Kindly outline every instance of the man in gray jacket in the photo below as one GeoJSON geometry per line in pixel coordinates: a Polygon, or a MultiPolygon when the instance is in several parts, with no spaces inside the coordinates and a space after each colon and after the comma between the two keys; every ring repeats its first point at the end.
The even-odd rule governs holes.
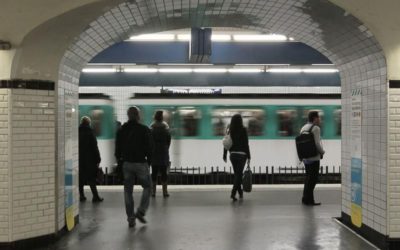
{"type": "Polygon", "coordinates": [[[302,201],[302,204],[312,206],[321,205],[321,203],[316,203],[314,199],[314,190],[316,185],[318,181],[318,177],[320,165],[320,160],[322,159],[325,152],[322,145],[321,141],[320,130],[320,119],[319,115],[317,111],[310,111],[308,115],[308,123],[304,125],[301,129],[300,133],[311,131],[313,134],[316,146],[318,153],[314,156],[309,158],[303,159],[304,165],[305,165],[306,175],[304,186],[302,201]]]}

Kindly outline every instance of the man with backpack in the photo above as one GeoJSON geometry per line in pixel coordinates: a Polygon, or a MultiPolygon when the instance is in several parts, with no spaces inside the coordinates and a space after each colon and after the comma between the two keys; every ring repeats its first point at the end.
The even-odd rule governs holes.
{"type": "Polygon", "coordinates": [[[136,107],[130,107],[127,112],[129,120],[121,128],[118,132],[116,140],[115,156],[118,160],[123,162],[122,168],[124,179],[124,193],[126,213],[129,227],[134,227],[136,224],[134,219],[138,219],[141,223],[146,223],[144,216],[149,204],[151,185],[151,181],[149,167],[151,164],[152,142],[151,132],[148,127],[140,123],[140,110],[136,107]],[[143,191],[141,201],[136,213],[134,213],[133,186],[135,181],[135,175],[138,181],[143,187],[143,191]]]}
{"type": "Polygon", "coordinates": [[[302,201],[304,205],[313,206],[322,205],[314,201],[314,190],[316,185],[318,181],[318,177],[320,165],[320,160],[322,159],[325,152],[322,146],[320,132],[321,134],[320,125],[320,119],[319,115],[317,111],[310,111],[308,115],[308,123],[304,125],[301,129],[300,134],[296,139],[297,146],[298,152],[300,158],[304,163],[306,172],[306,176],[304,186],[302,201]],[[304,143],[305,144],[301,145],[301,140],[298,138],[302,137],[304,143]],[[311,141],[311,144],[307,144],[307,140],[311,141]]]}

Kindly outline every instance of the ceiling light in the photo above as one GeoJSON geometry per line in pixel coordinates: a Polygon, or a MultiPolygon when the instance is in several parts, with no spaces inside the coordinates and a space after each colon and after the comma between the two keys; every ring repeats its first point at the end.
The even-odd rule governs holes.
{"type": "Polygon", "coordinates": [[[175,39],[175,35],[173,34],[145,34],[141,35],[129,37],[131,38],[128,40],[135,41],[171,41],[175,39]]]}
{"type": "Polygon", "coordinates": [[[178,40],[183,41],[190,41],[191,39],[191,35],[189,34],[178,34],[177,37],[178,40]]]}
{"type": "Polygon", "coordinates": [[[188,73],[192,72],[192,69],[188,68],[160,68],[159,71],[161,73],[188,73]]]}
{"type": "Polygon", "coordinates": [[[255,42],[274,41],[287,41],[287,37],[283,35],[270,34],[268,35],[234,35],[233,37],[234,41],[243,42],[255,42]]]}
{"type": "Polygon", "coordinates": [[[303,69],[303,72],[306,73],[335,73],[339,71],[336,69],[303,69]]]}
{"type": "Polygon", "coordinates": [[[196,73],[223,73],[227,72],[227,69],[223,68],[197,68],[193,70],[196,73]]]}
{"type": "Polygon", "coordinates": [[[290,42],[291,41],[292,41],[296,40],[292,37],[289,37],[290,42]]]}
{"type": "Polygon", "coordinates": [[[272,69],[268,69],[267,72],[274,73],[301,73],[302,71],[301,69],[291,68],[270,68],[272,69]]]}
{"type": "Polygon", "coordinates": [[[231,39],[231,35],[215,34],[216,35],[212,35],[211,38],[212,41],[230,41],[231,39]]]}
{"type": "Polygon", "coordinates": [[[114,68],[84,68],[83,67],[82,72],[87,73],[113,73],[118,71],[114,68]]]}
{"type": "Polygon", "coordinates": [[[127,73],[154,73],[158,71],[156,68],[125,68],[123,71],[127,73]]]}
{"type": "Polygon", "coordinates": [[[228,69],[228,72],[233,73],[259,73],[264,71],[263,69],[257,68],[235,68],[231,69],[228,69]]]}

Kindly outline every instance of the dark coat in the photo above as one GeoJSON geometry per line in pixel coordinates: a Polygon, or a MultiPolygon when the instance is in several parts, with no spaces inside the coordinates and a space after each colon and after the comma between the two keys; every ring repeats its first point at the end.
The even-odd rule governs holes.
{"type": "Polygon", "coordinates": [[[155,122],[150,126],[151,128],[153,140],[153,153],[152,164],[156,166],[168,166],[170,161],[169,154],[169,149],[171,142],[171,137],[167,123],[163,122],[155,122]]]}
{"type": "Polygon", "coordinates": [[[146,162],[151,166],[152,154],[152,144],[151,133],[150,129],[146,126],[137,122],[137,121],[132,120],[125,123],[118,132],[117,135],[115,147],[115,156],[117,160],[121,160],[126,162],[137,163],[142,163],[146,162]]]}
{"type": "MultiPolygon", "coordinates": [[[[232,139],[232,145],[230,149],[229,150],[231,152],[242,152],[246,153],[247,159],[249,159],[251,158],[249,146],[249,141],[247,132],[246,128],[241,128],[237,131],[229,133],[232,139]]],[[[226,157],[227,151],[225,148],[224,151],[224,158],[226,157]]]]}
{"type": "Polygon", "coordinates": [[[96,180],[98,165],[101,161],[99,150],[97,144],[97,140],[92,129],[88,126],[82,125],[79,128],[79,174],[81,180],[96,180]]]}

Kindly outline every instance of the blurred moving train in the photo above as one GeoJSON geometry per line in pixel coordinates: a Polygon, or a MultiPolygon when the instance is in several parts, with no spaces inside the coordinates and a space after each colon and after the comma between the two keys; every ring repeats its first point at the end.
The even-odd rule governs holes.
{"type": "Polygon", "coordinates": [[[101,157],[101,161],[100,165],[105,172],[106,167],[107,168],[113,167],[115,163],[114,151],[115,145],[115,135],[116,131],[115,124],[115,120],[113,102],[108,95],[100,94],[79,94],[79,121],[83,116],[87,116],[91,118],[91,125],[96,136],[101,157]]]}
{"type": "MultiPolygon", "coordinates": [[[[307,95],[253,95],[249,96],[237,95],[199,95],[195,96],[181,95],[149,94],[136,94],[129,100],[129,106],[138,106],[141,110],[142,122],[147,125],[151,124],[156,110],[164,110],[164,120],[169,124],[173,140],[170,150],[171,168],[181,168],[206,167],[206,172],[211,172],[211,167],[219,167],[220,172],[225,166],[228,170],[231,162],[225,163],[222,159],[222,138],[224,134],[232,116],[238,112],[242,115],[244,123],[248,130],[251,154],[251,166],[297,167],[299,163],[295,149],[294,139],[307,119],[307,115],[310,110],[315,110],[319,112],[322,119],[321,129],[323,144],[327,152],[320,164],[331,168],[340,166],[341,142],[341,114],[340,95],[319,96],[307,95]]],[[[115,135],[114,116],[106,111],[112,112],[112,102],[103,100],[103,105],[98,101],[86,99],[80,101],[80,111],[84,114],[89,114],[92,118],[95,131],[101,131],[98,137],[100,145],[113,143],[115,135]],[[109,135],[104,137],[103,133],[109,135]]],[[[100,147],[102,159],[113,158],[113,145],[100,147]]],[[[105,166],[105,160],[101,166],[105,166]]]]}

